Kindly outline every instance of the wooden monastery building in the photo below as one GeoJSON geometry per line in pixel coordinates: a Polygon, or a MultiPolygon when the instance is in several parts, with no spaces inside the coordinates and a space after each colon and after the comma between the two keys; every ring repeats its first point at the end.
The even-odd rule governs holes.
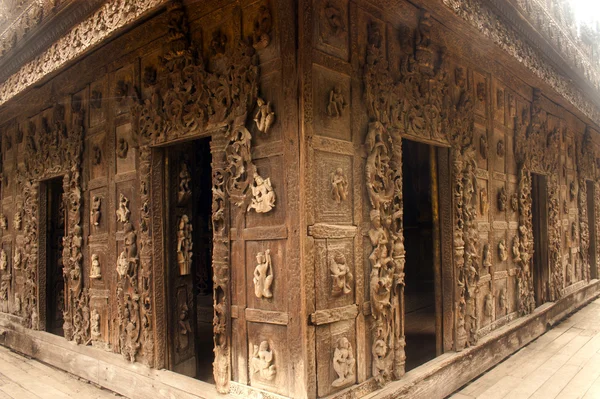
{"type": "Polygon", "coordinates": [[[566,0],[5,0],[0,18],[0,344],[131,398],[427,398],[442,398],[527,344],[565,316],[600,295],[600,33],[584,26],[579,33],[566,0]]]}

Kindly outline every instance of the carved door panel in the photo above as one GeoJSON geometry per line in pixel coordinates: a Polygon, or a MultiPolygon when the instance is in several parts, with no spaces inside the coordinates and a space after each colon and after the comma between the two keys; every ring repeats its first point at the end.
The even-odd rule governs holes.
{"type": "Polygon", "coordinates": [[[169,321],[170,367],[173,371],[192,377],[196,377],[195,331],[195,302],[193,296],[194,277],[192,271],[194,242],[192,238],[193,224],[192,178],[190,166],[193,162],[193,155],[192,146],[184,144],[169,148],[167,152],[167,184],[168,206],[166,218],[168,243],[168,266],[167,274],[169,278],[169,306],[168,317],[169,321]]]}
{"type": "Polygon", "coordinates": [[[167,156],[168,174],[168,213],[167,217],[169,244],[169,310],[171,342],[171,369],[177,372],[207,381],[212,381],[213,344],[212,323],[213,316],[212,283],[212,179],[209,139],[202,139],[169,148],[167,156]]]}

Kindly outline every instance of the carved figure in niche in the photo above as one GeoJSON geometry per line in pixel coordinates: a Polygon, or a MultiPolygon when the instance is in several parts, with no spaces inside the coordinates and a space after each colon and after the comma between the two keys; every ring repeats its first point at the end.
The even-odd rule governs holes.
{"type": "Polygon", "coordinates": [[[95,109],[100,109],[102,104],[102,92],[97,90],[92,90],[90,98],[90,106],[95,109]]]}
{"type": "Polygon", "coordinates": [[[128,222],[124,224],[123,232],[125,249],[128,260],[133,261],[137,259],[137,235],[135,232],[131,223],[128,222]]]}
{"type": "Polygon", "coordinates": [[[129,219],[131,213],[128,207],[129,203],[129,201],[127,197],[125,197],[121,192],[119,202],[119,207],[116,212],[117,217],[117,221],[121,222],[122,223],[126,223],[130,220],[129,219]]]}
{"type": "Polygon", "coordinates": [[[496,98],[497,109],[501,109],[504,105],[504,91],[500,89],[497,89],[496,98]]]}
{"type": "Polygon", "coordinates": [[[255,296],[258,298],[271,298],[273,295],[271,290],[271,286],[273,282],[272,259],[271,261],[270,250],[266,249],[264,252],[258,252],[256,256],[257,266],[255,267],[253,280],[255,289],[255,296]]]}
{"type": "Polygon", "coordinates": [[[257,101],[257,113],[255,114],[254,121],[259,131],[267,135],[271,127],[275,120],[275,114],[272,110],[270,102],[265,102],[262,98],[258,97],[256,101],[257,101]]]}
{"type": "Polygon", "coordinates": [[[100,339],[101,337],[100,320],[100,316],[99,312],[95,309],[92,309],[91,314],[91,336],[92,340],[96,341],[100,339]]]}
{"type": "Polygon", "coordinates": [[[486,160],[488,157],[488,141],[486,136],[484,135],[483,134],[480,138],[480,152],[482,159],[486,160]]]}
{"type": "Polygon", "coordinates": [[[7,230],[8,228],[8,222],[7,218],[3,213],[0,217],[0,229],[3,230],[7,230]]]}
{"type": "Polygon", "coordinates": [[[415,57],[420,66],[422,71],[428,75],[433,75],[433,54],[430,47],[431,45],[431,30],[432,26],[431,15],[428,11],[422,11],[418,27],[416,31],[416,50],[415,57]]]}
{"type": "Polygon", "coordinates": [[[18,206],[13,218],[13,224],[15,229],[17,230],[21,230],[22,226],[22,211],[20,206],[18,206]]]}
{"type": "Polygon", "coordinates": [[[498,255],[500,260],[502,261],[506,261],[508,257],[508,253],[505,240],[503,239],[504,240],[500,240],[498,244],[498,255]]]}
{"type": "Polygon", "coordinates": [[[351,293],[352,289],[350,283],[353,277],[347,264],[346,259],[343,253],[336,251],[330,262],[330,270],[333,282],[331,295],[335,297],[351,293]]]}
{"type": "Polygon", "coordinates": [[[507,194],[504,186],[502,186],[498,194],[498,209],[501,211],[505,211],[506,209],[507,198],[507,194]]]}
{"type": "Polygon", "coordinates": [[[129,148],[128,142],[125,138],[121,137],[118,142],[117,150],[117,154],[118,158],[123,159],[127,158],[127,156],[129,148]]]}
{"type": "Polygon", "coordinates": [[[2,276],[2,280],[0,284],[0,300],[7,301],[8,299],[8,292],[10,284],[10,275],[6,276],[2,276]]]}
{"type": "Polygon", "coordinates": [[[487,317],[492,317],[493,311],[493,296],[489,293],[485,295],[484,304],[484,312],[487,317]]]}
{"type": "Polygon", "coordinates": [[[190,186],[191,181],[191,177],[188,166],[186,162],[181,162],[180,165],[179,179],[178,200],[178,205],[185,205],[188,201],[191,196],[192,192],[190,186]]]}
{"type": "Polygon", "coordinates": [[[143,82],[146,87],[152,86],[156,83],[157,75],[157,71],[155,67],[151,66],[146,66],[144,69],[143,78],[143,82]]]}
{"type": "Polygon", "coordinates": [[[482,265],[486,268],[488,268],[492,266],[491,253],[491,251],[489,243],[485,243],[483,248],[482,265]]]}
{"type": "Polygon", "coordinates": [[[226,35],[219,30],[212,31],[212,38],[210,44],[210,51],[213,56],[220,55],[225,53],[225,49],[228,39],[226,35]]]}
{"type": "Polygon", "coordinates": [[[564,214],[568,214],[569,212],[568,204],[566,200],[567,199],[563,200],[563,210],[564,214]]]}
{"type": "Polygon", "coordinates": [[[503,141],[502,139],[498,141],[497,146],[497,153],[498,157],[504,157],[505,153],[505,149],[504,140],[503,141]]]}
{"type": "Polygon", "coordinates": [[[90,271],[90,278],[95,279],[100,279],[102,278],[101,273],[101,269],[99,259],[99,255],[97,254],[92,254],[91,264],[90,271]]]}
{"type": "Polygon", "coordinates": [[[572,222],[571,227],[571,236],[572,242],[576,242],[577,238],[577,230],[576,223],[574,222],[572,222]]]}
{"type": "Polygon", "coordinates": [[[92,201],[91,210],[91,214],[92,224],[95,226],[99,226],[100,222],[101,214],[101,204],[102,198],[98,196],[93,196],[92,201]]]}
{"type": "Polygon", "coordinates": [[[271,183],[270,178],[263,179],[258,173],[254,172],[254,181],[251,187],[253,196],[252,200],[247,209],[249,212],[252,208],[258,213],[267,213],[273,209],[275,205],[275,195],[271,183]]]}
{"type": "Polygon", "coordinates": [[[373,47],[379,49],[381,48],[382,42],[382,36],[380,27],[378,23],[376,22],[370,22],[368,26],[368,44],[373,47]]]}
{"type": "Polygon", "coordinates": [[[506,296],[506,289],[502,289],[500,292],[499,299],[499,305],[502,310],[506,313],[508,312],[508,304],[506,296]]]}
{"type": "Polygon", "coordinates": [[[6,251],[3,248],[0,252],[0,270],[2,271],[6,271],[8,267],[8,260],[6,251]]]}
{"type": "Polygon", "coordinates": [[[22,259],[22,254],[20,249],[16,247],[15,252],[13,259],[13,269],[15,270],[19,270],[21,269],[22,259]]]}
{"type": "Polygon", "coordinates": [[[327,3],[324,9],[324,15],[327,22],[329,33],[333,36],[339,36],[345,32],[346,32],[346,25],[342,17],[340,9],[336,7],[333,3],[327,3]]]}
{"type": "Polygon", "coordinates": [[[576,197],[577,192],[575,183],[573,180],[570,184],[570,188],[569,192],[570,196],[570,201],[574,201],[576,197]]]}
{"type": "Polygon", "coordinates": [[[180,218],[178,223],[177,238],[177,260],[179,267],[179,274],[182,276],[191,274],[191,266],[193,253],[192,230],[192,225],[187,215],[183,214],[180,218]]]}
{"type": "Polygon", "coordinates": [[[348,196],[348,183],[347,179],[344,174],[342,168],[337,168],[335,172],[331,174],[332,196],[335,202],[340,203],[346,200],[348,196]]]}
{"type": "Polygon", "coordinates": [[[274,379],[276,374],[276,366],[273,364],[274,360],[274,355],[267,341],[262,341],[259,346],[254,345],[253,356],[251,360],[251,370],[253,374],[258,374],[262,380],[270,381],[274,379]]]}
{"type": "Polygon", "coordinates": [[[343,94],[340,87],[336,85],[330,92],[329,97],[329,101],[327,107],[327,113],[329,117],[336,118],[341,117],[348,104],[346,102],[343,94]]]}
{"type": "Polygon", "coordinates": [[[180,307],[178,325],[179,323],[179,328],[178,347],[180,351],[186,349],[189,345],[189,333],[191,333],[191,327],[189,319],[189,309],[187,304],[183,303],[180,307]]]}
{"type": "Polygon", "coordinates": [[[513,193],[513,194],[511,197],[511,207],[514,212],[517,212],[519,208],[518,195],[517,193],[513,193]]]}
{"type": "Polygon", "coordinates": [[[129,90],[129,86],[127,82],[123,80],[119,80],[116,85],[115,92],[115,96],[117,101],[120,102],[126,97],[128,96],[129,90]]]}
{"type": "Polygon", "coordinates": [[[480,102],[484,102],[485,101],[486,93],[486,89],[485,84],[484,82],[481,82],[477,83],[477,98],[480,102]]]}
{"type": "Polygon", "coordinates": [[[515,235],[513,239],[512,246],[513,261],[516,262],[514,263],[520,262],[521,258],[520,248],[519,250],[520,243],[519,236],[515,235]]]}
{"type": "Polygon", "coordinates": [[[355,379],[355,360],[350,342],[347,338],[344,337],[338,340],[336,348],[334,352],[333,361],[333,369],[339,377],[332,382],[332,387],[339,387],[348,384],[354,383],[355,379]]]}
{"type": "Polygon", "coordinates": [[[122,251],[119,256],[117,262],[117,272],[120,278],[124,278],[127,274],[129,269],[129,264],[125,251],[122,251]]]}
{"type": "Polygon", "coordinates": [[[479,198],[480,196],[480,214],[483,216],[487,215],[487,214],[489,210],[489,203],[487,189],[485,188],[481,188],[479,198]]]}
{"type": "Polygon", "coordinates": [[[382,327],[378,327],[376,335],[372,348],[373,361],[372,370],[373,375],[379,375],[387,369],[388,357],[388,346],[385,340],[384,332],[382,327]]]}
{"type": "Polygon", "coordinates": [[[96,145],[94,145],[92,149],[92,165],[94,165],[95,166],[100,164],[101,162],[102,156],[102,152],[100,147],[96,145]]]}
{"type": "Polygon", "coordinates": [[[21,312],[22,307],[21,298],[19,294],[20,293],[15,293],[14,298],[14,310],[17,314],[21,312]]]}
{"type": "Polygon", "coordinates": [[[272,18],[271,13],[268,7],[263,4],[259,9],[258,15],[254,22],[254,26],[252,38],[252,45],[256,50],[260,50],[266,48],[270,43],[271,38],[270,37],[272,26],[272,18]]]}

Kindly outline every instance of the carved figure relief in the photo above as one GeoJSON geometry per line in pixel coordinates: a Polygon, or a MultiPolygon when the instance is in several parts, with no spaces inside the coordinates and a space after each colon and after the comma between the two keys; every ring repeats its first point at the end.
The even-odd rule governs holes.
{"type": "Polygon", "coordinates": [[[501,262],[502,261],[506,261],[508,258],[508,251],[506,245],[505,240],[500,240],[498,244],[498,256],[501,262]]]}
{"type": "Polygon", "coordinates": [[[13,269],[15,270],[19,270],[21,269],[22,259],[22,254],[20,249],[16,247],[15,252],[15,253],[13,257],[13,269]]]}
{"type": "Polygon", "coordinates": [[[190,175],[188,166],[186,162],[181,162],[180,165],[179,179],[177,199],[179,205],[185,205],[191,197],[192,193],[190,186],[191,179],[191,175],[190,175]]]}
{"type": "Polygon", "coordinates": [[[91,261],[90,274],[90,278],[93,279],[100,279],[102,278],[99,257],[97,254],[92,254],[91,261]]]}
{"type": "Polygon", "coordinates": [[[568,204],[566,200],[567,199],[563,200],[563,212],[565,215],[569,213],[569,211],[568,204]]]}
{"type": "Polygon", "coordinates": [[[327,116],[334,118],[338,118],[342,116],[344,112],[348,105],[345,100],[344,95],[342,94],[340,86],[336,85],[332,90],[331,88],[329,95],[329,99],[327,107],[327,116]]]}
{"type": "Polygon", "coordinates": [[[256,101],[257,101],[257,111],[254,117],[254,121],[258,130],[265,135],[269,133],[271,127],[275,120],[275,114],[272,110],[270,102],[265,102],[262,98],[258,97],[256,101]]]}
{"type": "Polygon", "coordinates": [[[342,168],[337,168],[334,173],[331,174],[331,189],[332,197],[336,203],[340,203],[346,200],[348,196],[348,182],[342,168]]]}
{"type": "Polygon", "coordinates": [[[570,187],[569,190],[570,200],[571,202],[575,200],[577,193],[576,185],[574,181],[571,181],[570,185],[568,186],[570,187]]]}
{"type": "Polygon", "coordinates": [[[506,289],[502,289],[500,292],[499,297],[499,305],[502,310],[506,313],[508,312],[508,302],[506,296],[506,289]]]}
{"type": "Polygon", "coordinates": [[[518,235],[515,235],[513,239],[512,246],[513,261],[516,263],[520,261],[521,260],[520,245],[519,239],[518,235]]]}
{"type": "Polygon", "coordinates": [[[100,109],[102,106],[102,92],[97,90],[92,90],[91,94],[90,95],[90,106],[95,109],[100,109]]]}
{"type": "Polygon", "coordinates": [[[6,251],[3,248],[0,252],[0,271],[6,271],[8,267],[8,259],[6,251]]]}
{"type": "Polygon", "coordinates": [[[266,381],[270,381],[274,379],[277,371],[274,362],[274,355],[267,340],[262,342],[258,345],[254,345],[253,354],[250,362],[251,372],[266,381]]]}
{"type": "Polygon", "coordinates": [[[485,295],[484,304],[484,313],[486,317],[491,318],[493,315],[493,296],[489,293],[485,295]]]}
{"type": "Polygon", "coordinates": [[[102,152],[101,148],[97,145],[94,145],[92,149],[92,165],[96,166],[101,164],[102,159],[102,152]]]}
{"type": "Polygon", "coordinates": [[[95,226],[99,226],[100,222],[101,214],[101,206],[102,198],[98,196],[93,196],[92,200],[91,209],[91,221],[94,227],[95,226]]]}
{"type": "Polygon", "coordinates": [[[334,4],[330,2],[325,5],[324,10],[324,16],[327,23],[328,31],[329,35],[337,37],[345,33],[347,29],[346,24],[342,16],[340,9],[334,4]]]}
{"type": "Polygon", "coordinates": [[[482,159],[486,160],[488,157],[488,142],[487,137],[486,135],[482,135],[480,138],[480,147],[479,145],[480,150],[480,154],[482,158],[482,159]]]}
{"type": "Polygon", "coordinates": [[[212,56],[216,56],[224,54],[228,40],[227,36],[219,30],[212,31],[212,38],[210,42],[210,49],[212,56]]]}
{"type": "Polygon", "coordinates": [[[191,268],[193,252],[192,250],[193,246],[192,237],[192,225],[187,215],[183,214],[179,219],[177,233],[177,260],[179,267],[179,275],[183,276],[191,274],[191,268]]]}
{"type": "Polygon", "coordinates": [[[484,82],[478,82],[476,88],[478,102],[484,102],[486,98],[486,87],[484,82]]]}
{"type": "Polygon", "coordinates": [[[128,141],[124,138],[122,137],[118,139],[117,150],[117,154],[118,158],[124,159],[127,158],[129,147],[128,141]]]}
{"type": "Polygon", "coordinates": [[[123,80],[119,80],[116,84],[115,91],[115,98],[118,102],[122,102],[129,94],[129,83],[123,80]]]}
{"type": "Polygon", "coordinates": [[[339,377],[332,382],[332,387],[340,387],[349,384],[353,384],[355,381],[355,360],[350,342],[347,338],[344,337],[339,339],[336,346],[333,357],[333,369],[339,377]]]}
{"type": "Polygon", "coordinates": [[[513,194],[511,197],[511,208],[514,212],[518,212],[519,208],[519,198],[517,193],[513,193],[513,194]]]}
{"type": "Polygon", "coordinates": [[[330,260],[330,269],[332,280],[332,288],[331,295],[335,297],[352,293],[351,282],[353,277],[347,264],[346,259],[343,253],[337,251],[330,260]]]}
{"type": "Polygon", "coordinates": [[[178,327],[178,337],[177,342],[179,352],[186,350],[189,345],[189,338],[192,331],[190,323],[189,310],[187,303],[183,303],[179,304],[178,327]]]}
{"type": "Polygon", "coordinates": [[[266,213],[272,210],[275,205],[275,193],[273,190],[271,183],[270,178],[263,179],[260,175],[254,172],[254,182],[251,186],[252,194],[252,198],[247,210],[254,209],[258,213],[266,213]]]}
{"type": "Polygon", "coordinates": [[[119,206],[116,212],[118,222],[125,223],[129,222],[130,215],[131,213],[129,209],[129,198],[125,197],[121,192],[119,202],[119,206]]]}
{"type": "Polygon", "coordinates": [[[506,209],[507,200],[508,200],[506,191],[504,186],[502,186],[498,193],[497,202],[499,212],[500,211],[505,211],[506,209]]]}
{"type": "Polygon", "coordinates": [[[22,210],[20,205],[18,205],[16,210],[14,214],[13,221],[13,225],[16,230],[20,231],[22,227],[22,210]]]}
{"type": "Polygon", "coordinates": [[[100,340],[101,336],[100,315],[99,313],[96,309],[92,309],[91,314],[91,336],[92,340],[96,341],[100,340]]]}
{"type": "Polygon", "coordinates": [[[258,298],[271,298],[273,295],[271,290],[271,286],[273,282],[272,259],[271,261],[270,250],[267,249],[263,252],[258,252],[256,256],[257,266],[255,267],[253,280],[255,289],[255,296],[258,298]]]}
{"type": "Polygon", "coordinates": [[[492,266],[492,256],[490,247],[489,243],[485,243],[483,248],[482,263],[483,267],[488,268],[492,266]]]}
{"type": "Polygon", "coordinates": [[[500,89],[497,89],[496,94],[496,101],[497,109],[500,109],[504,107],[504,91],[500,89]]]}
{"type": "Polygon", "coordinates": [[[8,222],[7,218],[3,213],[0,217],[0,229],[6,231],[8,228],[8,222]]]}
{"type": "Polygon", "coordinates": [[[480,187],[479,193],[480,213],[480,215],[485,216],[488,214],[489,208],[489,203],[487,190],[485,187],[481,188],[480,187]]]}
{"type": "Polygon", "coordinates": [[[497,144],[497,156],[500,157],[504,157],[505,153],[505,147],[504,140],[500,139],[497,144]]]}
{"type": "Polygon", "coordinates": [[[252,37],[252,44],[255,49],[260,50],[266,48],[270,44],[271,38],[270,38],[272,27],[272,18],[271,13],[268,6],[262,5],[259,9],[258,14],[254,22],[254,27],[252,37]]]}

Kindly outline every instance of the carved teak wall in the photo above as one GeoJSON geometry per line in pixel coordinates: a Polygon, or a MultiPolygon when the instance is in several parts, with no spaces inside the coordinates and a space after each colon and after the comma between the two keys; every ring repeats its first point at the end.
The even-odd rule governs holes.
{"type": "Polygon", "coordinates": [[[289,397],[324,397],[349,389],[361,395],[402,377],[405,372],[405,265],[403,181],[403,138],[444,148],[439,185],[443,352],[458,351],[477,345],[479,338],[534,309],[532,183],[533,175],[547,175],[548,223],[548,279],[542,288],[541,301],[555,301],[590,281],[590,231],[600,234],[599,219],[588,225],[588,187],[594,187],[595,218],[600,214],[598,132],[533,88],[505,73],[499,78],[457,47],[443,45],[444,28],[427,11],[402,3],[402,18],[365,1],[333,0],[300,0],[303,13],[296,21],[296,6],[284,1],[198,2],[186,8],[179,2],[170,3],[165,11],[98,50],[115,58],[86,57],[77,64],[95,71],[76,80],[77,65],[57,75],[49,84],[72,77],[77,83],[54,89],[52,104],[15,116],[2,126],[2,188],[0,268],[0,311],[12,315],[28,329],[48,330],[47,276],[48,186],[50,179],[62,178],[61,214],[65,223],[60,263],[65,287],[60,302],[65,340],[121,354],[126,360],[155,368],[175,368],[169,348],[186,334],[187,302],[170,299],[168,278],[186,274],[193,259],[189,216],[169,216],[167,192],[175,186],[180,203],[189,198],[189,170],[180,171],[177,184],[168,185],[167,147],[209,136],[211,152],[214,379],[217,391],[247,395],[254,388],[289,397]],[[177,264],[169,263],[168,224],[177,232],[177,264]],[[170,325],[169,311],[182,316],[181,327],[170,325]]]}

